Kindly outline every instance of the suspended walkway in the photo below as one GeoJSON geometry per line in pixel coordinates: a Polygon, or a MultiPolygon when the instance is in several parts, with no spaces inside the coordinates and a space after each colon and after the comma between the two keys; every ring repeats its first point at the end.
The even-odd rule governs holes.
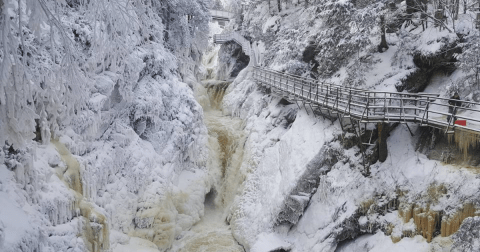
{"type": "Polygon", "coordinates": [[[225,21],[229,21],[234,18],[234,13],[224,11],[214,10],[210,10],[210,15],[211,13],[212,20],[225,21]]]}
{"type": "Polygon", "coordinates": [[[415,94],[411,93],[372,91],[319,82],[315,80],[257,67],[253,67],[253,74],[254,78],[258,84],[268,89],[279,96],[296,103],[300,103],[325,116],[337,116],[343,120],[354,120],[360,123],[414,123],[424,126],[441,129],[446,133],[452,134],[457,130],[467,131],[475,134],[480,135],[480,104],[462,100],[462,107],[453,107],[457,112],[455,116],[458,120],[466,120],[468,124],[466,126],[454,124],[453,113],[449,113],[449,98],[440,98],[438,94],[420,93],[415,94]]]}
{"type": "Polygon", "coordinates": [[[242,49],[247,56],[251,56],[252,52],[251,46],[249,41],[246,39],[240,34],[236,32],[229,32],[231,33],[219,34],[215,34],[213,38],[215,44],[223,44],[230,41],[234,41],[242,47],[242,49]]]}
{"type": "Polygon", "coordinates": [[[306,110],[308,105],[314,113],[330,117],[335,116],[347,123],[412,123],[439,129],[448,134],[452,134],[459,130],[475,134],[480,137],[480,103],[461,100],[462,106],[452,108],[456,113],[455,117],[449,110],[448,98],[440,98],[439,94],[425,93],[409,93],[374,91],[343,86],[321,82],[311,79],[258,67],[255,51],[248,40],[236,32],[214,35],[214,43],[222,44],[231,41],[237,42],[251,59],[250,64],[253,68],[253,75],[256,82],[273,93],[292,102],[303,105],[306,110]],[[467,125],[455,124],[454,117],[460,120],[467,120],[467,125]]]}
{"type": "Polygon", "coordinates": [[[249,66],[257,66],[260,61],[259,56],[261,55],[255,51],[255,47],[252,47],[251,43],[240,34],[237,32],[228,32],[230,33],[219,34],[215,34],[213,37],[214,43],[219,44],[223,44],[228,42],[233,41],[240,45],[242,49],[245,54],[246,55],[250,57],[249,66]]]}

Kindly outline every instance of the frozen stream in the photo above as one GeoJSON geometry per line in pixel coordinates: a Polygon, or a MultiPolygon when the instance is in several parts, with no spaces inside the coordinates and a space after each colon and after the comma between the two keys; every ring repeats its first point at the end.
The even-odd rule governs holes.
{"type": "Polygon", "coordinates": [[[243,149],[244,135],[242,129],[242,120],[223,115],[221,107],[225,91],[229,84],[228,82],[211,81],[198,86],[195,91],[196,98],[204,109],[204,119],[208,130],[209,138],[208,142],[209,156],[207,165],[209,177],[210,193],[206,195],[204,215],[201,221],[194,225],[190,231],[174,246],[173,250],[177,251],[220,252],[240,252],[244,251],[243,247],[238,244],[232,235],[230,228],[226,220],[226,212],[233,200],[239,187],[243,181],[242,176],[238,176],[237,171],[240,166],[243,155],[243,149]]]}

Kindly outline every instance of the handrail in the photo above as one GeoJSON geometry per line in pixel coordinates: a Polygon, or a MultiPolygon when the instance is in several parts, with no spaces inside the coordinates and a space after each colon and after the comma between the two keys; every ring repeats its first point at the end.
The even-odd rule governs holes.
{"type": "Polygon", "coordinates": [[[250,56],[251,54],[251,47],[250,42],[243,37],[243,36],[236,32],[230,32],[232,33],[220,34],[215,34],[214,37],[214,43],[224,43],[232,40],[238,43],[242,48],[246,55],[250,56]]]}
{"type": "Polygon", "coordinates": [[[439,97],[439,94],[427,93],[419,93],[415,94],[395,92],[375,91],[345,87],[337,84],[333,84],[271,70],[258,67],[253,67],[253,75],[258,85],[268,87],[273,92],[289,100],[302,101],[338,114],[351,117],[363,123],[388,122],[417,123],[423,126],[445,129],[449,133],[454,132],[455,128],[471,131],[480,134],[480,103],[468,101],[460,101],[466,106],[456,108],[458,113],[438,111],[438,107],[452,107],[447,102],[451,99],[439,97]],[[465,119],[476,127],[455,125],[452,120],[445,120],[445,116],[452,118],[465,119]]]}
{"type": "Polygon", "coordinates": [[[229,32],[231,33],[220,34],[216,34],[213,36],[214,42],[215,43],[221,44],[225,43],[229,41],[234,41],[239,44],[242,48],[243,52],[248,56],[250,57],[249,66],[257,66],[258,64],[257,60],[258,61],[257,57],[258,53],[256,51],[257,47],[252,47],[249,40],[245,39],[243,36],[236,32],[229,32]]]}
{"type": "Polygon", "coordinates": [[[211,15],[213,19],[232,19],[234,17],[234,13],[229,12],[225,11],[215,10],[210,10],[210,15],[211,15]]]}

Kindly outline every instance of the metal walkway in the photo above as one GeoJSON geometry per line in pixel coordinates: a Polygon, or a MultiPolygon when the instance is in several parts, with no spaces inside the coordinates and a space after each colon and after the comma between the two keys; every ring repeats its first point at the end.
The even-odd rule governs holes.
{"type": "Polygon", "coordinates": [[[241,45],[246,55],[251,57],[250,66],[253,66],[253,75],[258,85],[263,86],[279,96],[296,103],[300,102],[306,109],[308,104],[312,111],[316,111],[325,116],[335,115],[343,121],[348,119],[353,125],[353,121],[360,123],[414,123],[424,126],[440,129],[449,134],[454,134],[456,129],[480,135],[480,103],[462,100],[462,106],[453,108],[456,113],[457,120],[467,120],[467,126],[454,124],[453,113],[449,111],[448,98],[440,98],[439,94],[419,93],[408,93],[373,91],[348,87],[332,84],[319,82],[315,80],[259,67],[255,55],[257,54],[248,40],[235,31],[230,33],[214,35],[214,43],[222,44],[230,41],[234,41],[241,45]]]}
{"type": "Polygon", "coordinates": [[[251,56],[252,52],[251,46],[249,41],[243,37],[243,36],[236,32],[230,32],[232,33],[219,34],[215,34],[213,38],[215,44],[223,44],[230,41],[234,41],[239,44],[242,48],[242,49],[247,56],[251,56]]]}
{"type": "Polygon", "coordinates": [[[224,21],[229,21],[234,17],[234,13],[224,11],[214,10],[210,10],[210,13],[213,20],[224,21]]]}
{"type": "Polygon", "coordinates": [[[418,93],[420,94],[372,91],[319,82],[315,80],[257,67],[253,67],[253,75],[258,85],[268,88],[272,92],[290,101],[303,104],[306,110],[307,104],[312,109],[324,115],[335,115],[342,119],[356,120],[360,123],[415,123],[421,126],[427,126],[440,129],[447,133],[453,133],[457,130],[467,131],[480,135],[480,104],[462,100],[462,107],[455,107],[457,120],[467,120],[467,126],[456,125],[453,120],[452,113],[448,112],[448,98],[440,98],[438,94],[418,93]],[[447,116],[450,116],[451,120],[447,122],[447,116]]]}
{"type": "Polygon", "coordinates": [[[261,60],[257,57],[260,56],[254,49],[256,49],[249,43],[251,42],[246,39],[240,34],[236,32],[232,32],[228,33],[220,34],[215,34],[213,37],[214,43],[219,44],[223,44],[230,41],[234,41],[235,42],[241,46],[243,51],[246,55],[250,57],[249,67],[250,66],[258,66],[258,62],[261,60]]]}

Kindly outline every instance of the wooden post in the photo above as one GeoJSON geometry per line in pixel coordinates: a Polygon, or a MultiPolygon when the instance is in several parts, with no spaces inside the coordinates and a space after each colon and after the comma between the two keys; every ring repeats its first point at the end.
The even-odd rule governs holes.
{"type": "Polygon", "coordinates": [[[388,125],[382,122],[383,123],[377,123],[378,137],[378,159],[380,162],[384,162],[387,159],[388,153],[386,140],[387,140],[388,129],[388,125]]]}

